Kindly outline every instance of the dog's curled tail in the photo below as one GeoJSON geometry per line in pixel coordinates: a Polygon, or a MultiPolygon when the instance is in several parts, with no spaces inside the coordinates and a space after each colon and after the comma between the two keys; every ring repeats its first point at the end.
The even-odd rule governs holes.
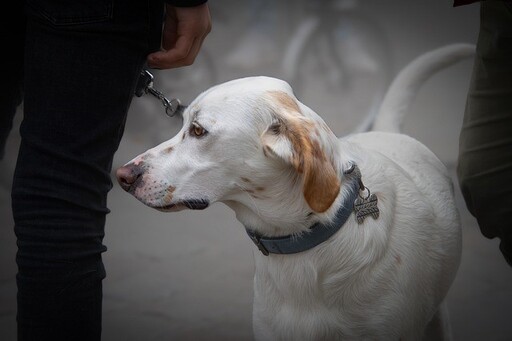
{"type": "Polygon", "coordinates": [[[402,129],[402,122],[410,107],[420,87],[427,79],[438,71],[466,58],[474,56],[475,52],[475,45],[463,43],[456,43],[432,50],[419,56],[400,71],[391,84],[383,100],[373,126],[373,131],[383,131],[400,133],[402,129]]]}

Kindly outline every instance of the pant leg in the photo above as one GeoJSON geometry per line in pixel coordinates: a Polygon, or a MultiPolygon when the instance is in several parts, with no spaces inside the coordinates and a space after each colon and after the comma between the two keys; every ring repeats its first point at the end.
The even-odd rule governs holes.
{"type": "Polygon", "coordinates": [[[465,110],[465,114],[459,144],[458,176],[461,190],[469,210],[477,219],[481,232],[487,238],[500,238],[500,249],[508,262],[512,267],[512,6],[502,1],[487,1],[481,3],[480,30],[477,45],[477,52],[465,110]]]}
{"type": "Polygon", "coordinates": [[[16,259],[18,267],[17,279],[18,291],[18,340],[101,340],[102,281],[106,275],[100,255],[107,250],[103,244],[105,217],[109,211],[107,207],[107,194],[112,187],[110,175],[113,157],[122,136],[126,116],[138,76],[148,52],[159,48],[163,3],[152,0],[76,0],[62,1],[28,0],[24,79],[24,118],[19,131],[22,137],[12,190],[12,205],[18,249],[16,259]]]}
{"type": "Polygon", "coordinates": [[[10,11],[2,11],[0,18],[0,35],[2,43],[7,53],[5,53],[4,60],[0,66],[1,74],[0,82],[1,86],[0,93],[0,163],[4,156],[7,139],[12,128],[14,115],[22,100],[23,53],[25,38],[25,17],[23,11],[23,1],[16,1],[10,11]]]}

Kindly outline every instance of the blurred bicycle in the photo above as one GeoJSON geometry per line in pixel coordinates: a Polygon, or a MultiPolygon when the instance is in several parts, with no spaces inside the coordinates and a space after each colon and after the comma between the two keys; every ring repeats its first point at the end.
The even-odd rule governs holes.
{"type": "MultiPolygon", "coordinates": [[[[350,133],[365,131],[371,128],[371,124],[390,83],[393,69],[390,46],[385,32],[374,18],[365,14],[359,5],[359,1],[351,0],[330,0],[319,2],[308,2],[305,11],[286,50],[282,63],[283,78],[289,81],[302,101],[314,109],[318,109],[331,120],[343,119],[343,123],[350,122],[344,131],[350,133]]],[[[332,122],[332,127],[339,127],[340,123],[332,122]]]]}

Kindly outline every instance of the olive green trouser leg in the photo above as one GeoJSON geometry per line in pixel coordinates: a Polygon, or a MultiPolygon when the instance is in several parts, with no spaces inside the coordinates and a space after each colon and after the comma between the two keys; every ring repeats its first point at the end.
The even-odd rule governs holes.
{"type": "Polygon", "coordinates": [[[460,187],[469,211],[477,220],[482,233],[486,238],[500,238],[500,249],[508,263],[512,266],[512,6],[501,1],[486,1],[481,3],[480,28],[474,65],[459,143],[459,157],[457,171],[460,187]]]}

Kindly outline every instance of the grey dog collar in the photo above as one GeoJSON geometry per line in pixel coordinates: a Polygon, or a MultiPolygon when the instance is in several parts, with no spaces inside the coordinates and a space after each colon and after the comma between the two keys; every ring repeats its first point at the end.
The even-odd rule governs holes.
{"type": "Polygon", "coordinates": [[[312,248],[327,240],[339,230],[346,222],[354,209],[354,203],[358,196],[362,186],[361,177],[358,167],[353,163],[349,170],[346,171],[345,174],[353,174],[354,179],[351,179],[349,184],[350,190],[349,194],[338,210],[334,220],[326,224],[317,223],[311,226],[308,231],[300,235],[291,235],[279,237],[265,237],[258,234],[252,229],[246,226],[246,231],[251,239],[262,253],[267,257],[270,253],[279,254],[292,254],[301,252],[312,248]]]}

